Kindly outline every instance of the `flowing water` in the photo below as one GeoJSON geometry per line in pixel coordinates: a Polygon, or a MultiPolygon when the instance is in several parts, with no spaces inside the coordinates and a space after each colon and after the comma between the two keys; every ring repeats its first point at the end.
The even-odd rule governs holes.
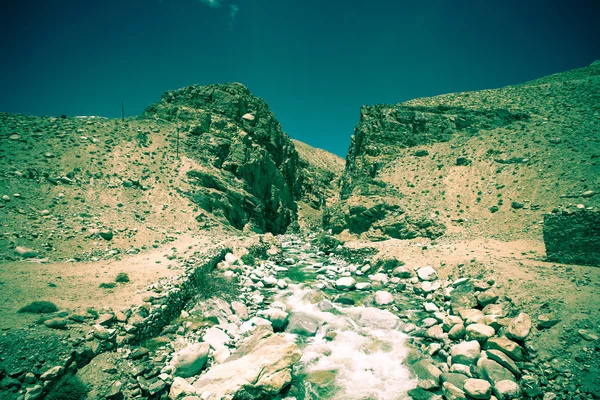
{"type": "MultiPolygon", "coordinates": [[[[299,335],[288,333],[289,338],[296,341],[302,353],[302,357],[294,372],[294,384],[288,395],[301,399],[408,399],[406,392],[417,385],[403,362],[408,352],[406,344],[408,336],[399,329],[402,325],[402,320],[390,310],[357,304],[368,303],[370,292],[348,291],[343,292],[335,289],[332,284],[336,279],[349,274],[355,268],[340,260],[332,259],[317,253],[315,249],[297,240],[291,240],[283,244],[286,257],[294,258],[297,262],[286,269],[280,267],[277,278],[286,278],[293,283],[285,290],[279,291],[273,300],[283,303],[291,315],[290,322],[296,317],[309,324],[314,322],[318,329],[314,336],[299,335]],[[343,296],[348,304],[354,301],[356,305],[343,305],[326,299],[343,296]]],[[[354,277],[367,282],[367,277],[354,277]]]]}

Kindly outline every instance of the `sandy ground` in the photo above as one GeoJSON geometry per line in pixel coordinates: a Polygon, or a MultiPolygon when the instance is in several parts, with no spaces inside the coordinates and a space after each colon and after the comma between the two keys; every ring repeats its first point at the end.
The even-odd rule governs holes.
{"type": "Polygon", "coordinates": [[[75,262],[42,263],[25,261],[0,263],[0,329],[22,326],[35,320],[37,316],[17,313],[18,308],[37,300],[46,300],[54,302],[60,309],[83,310],[93,307],[97,310],[107,307],[118,310],[140,302],[148,286],[162,279],[181,274],[179,258],[183,257],[187,258],[199,251],[225,243],[230,238],[193,235],[182,235],[175,241],[136,255],[125,255],[118,260],[79,263],[75,262]],[[122,272],[127,273],[130,279],[128,283],[118,284],[114,289],[103,289],[98,287],[102,283],[114,282],[117,274],[122,272]]]}

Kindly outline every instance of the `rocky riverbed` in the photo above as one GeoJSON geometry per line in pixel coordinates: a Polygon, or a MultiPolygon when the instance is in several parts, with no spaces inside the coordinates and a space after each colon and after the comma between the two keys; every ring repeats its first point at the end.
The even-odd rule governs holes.
{"type": "MultiPolygon", "coordinates": [[[[53,395],[73,374],[88,387],[88,399],[289,399],[545,399],[595,399],[600,395],[596,390],[579,390],[576,377],[568,370],[560,369],[550,360],[538,360],[536,348],[527,340],[533,330],[551,329],[558,321],[546,314],[531,317],[517,309],[491,278],[475,279],[466,276],[451,280],[441,279],[433,266],[405,264],[394,259],[371,260],[368,256],[342,257],[320,251],[309,239],[290,235],[278,237],[279,245],[264,252],[268,261],[221,253],[207,265],[216,269],[207,285],[226,282],[217,298],[201,296],[186,302],[182,311],[169,320],[166,313],[181,287],[155,288],[161,294],[148,299],[145,307],[93,315],[62,315],[47,319],[42,329],[63,336],[48,342],[63,350],[59,356],[22,354],[17,360],[33,360],[34,367],[4,365],[1,371],[0,398],[33,400],[53,395]],[[153,335],[136,338],[136,332],[162,310],[165,320],[152,328],[153,335]],[[64,321],[66,326],[53,326],[52,320],[64,321]]],[[[587,342],[590,353],[598,350],[598,336],[588,329],[577,333],[587,342]]],[[[6,349],[0,349],[3,362],[11,358],[6,349]]]]}

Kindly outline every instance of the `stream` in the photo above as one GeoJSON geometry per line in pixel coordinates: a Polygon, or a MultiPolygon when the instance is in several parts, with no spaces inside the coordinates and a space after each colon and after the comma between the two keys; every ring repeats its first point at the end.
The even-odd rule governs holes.
{"type": "MultiPolygon", "coordinates": [[[[286,262],[281,266],[272,266],[277,278],[291,283],[283,290],[265,291],[265,304],[271,301],[270,309],[283,309],[290,314],[285,335],[296,342],[302,353],[302,358],[294,370],[292,387],[286,396],[301,399],[408,399],[407,391],[415,387],[417,382],[403,363],[409,351],[407,345],[408,335],[400,329],[407,323],[396,314],[405,315],[410,309],[400,310],[398,305],[402,300],[397,293],[389,294],[395,298],[388,305],[375,306],[374,294],[377,281],[358,270],[362,265],[352,265],[342,260],[324,254],[298,238],[286,236],[281,238],[286,262]],[[352,276],[361,290],[340,290],[336,288],[336,280],[352,276]],[[267,293],[274,294],[270,300],[267,293]]],[[[392,284],[385,289],[393,293],[392,284]]],[[[409,309],[410,301],[405,299],[409,309]]]]}

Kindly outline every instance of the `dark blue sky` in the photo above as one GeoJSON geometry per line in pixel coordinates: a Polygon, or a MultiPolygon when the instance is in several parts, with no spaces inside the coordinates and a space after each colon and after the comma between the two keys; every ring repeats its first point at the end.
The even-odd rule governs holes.
{"type": "Polygon", "coordinates": [[[588,0],[553,1],[549,0],[490,1],[482,0],[371,0],[367,1],[311,0],[2,0],[0,12],[0,111],[39,115],[88,115],[119,116],[122,99],[128,115],[140,114],[145,106],[158,100],[162,92],[196,83],[205,84],[235,81],[244,83],[256,95],[265,99],[291,137],[345,156],[361,104],[396,103],[418,97],[503,86],[586,65],[600,57],[600,1],[588,0]]]}

